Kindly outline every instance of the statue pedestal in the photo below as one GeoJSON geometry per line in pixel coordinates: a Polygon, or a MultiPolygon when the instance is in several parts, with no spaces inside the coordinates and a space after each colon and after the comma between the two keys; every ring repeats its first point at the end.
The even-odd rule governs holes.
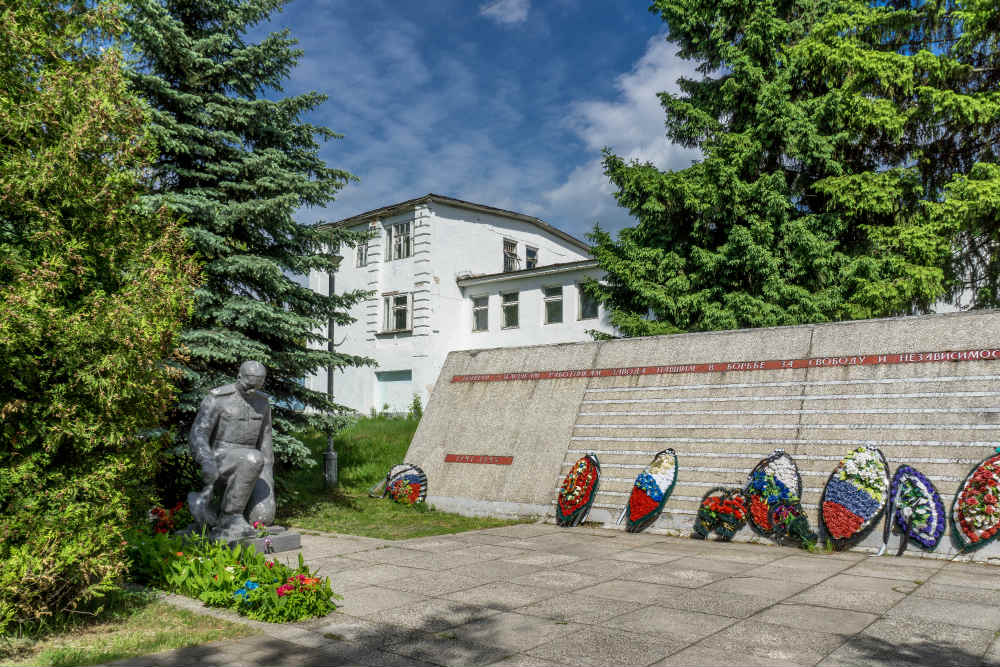
{"type": "MultiPolygon", "coordinates": [[[[301,535],[296,532],[290,531],[280,526],[267,526],[267,536],[257,536],[257,530],[252,534],[234,538],[223,534],[219,534],[214,531],[205,533],[208,539],[227,543],[231,548],[239,544],[245,547],[252,545],[259,554],[270,554],[296,550],[301,547],[301,535]]],[[[192,524],[185,529],[174,533],[185,537],[203,534],[201,528],[196,524],[192,524]]]]}
{"type": "Polygon", "coordinates": [[[268,554],[296,550],[301,547],[301,535],[296,532],[289,531],[279,526],[269,526],[267,537],[246,537],[227,541],[231,547],[239,544],[245,547],[253,546],[258,553],[264,553],[268,554]]]}

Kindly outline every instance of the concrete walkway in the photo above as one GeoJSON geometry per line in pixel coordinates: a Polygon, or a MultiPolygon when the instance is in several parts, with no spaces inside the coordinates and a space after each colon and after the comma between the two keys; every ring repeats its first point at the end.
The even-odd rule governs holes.
{"type": "MultiPolygon", "coordinates": [[[[339,611],[324,618],[293,625],[254,624],[264,635],[238,641],[213,643],[114,663],[118,665],[492,665],[501,666],[532,665],[967,665],[1000,664],[1000,568],[923,558],[872,557],[861,553],[810,554],[793,548],[710,542],[588,528],[562,529],[549,524],[527,524],[396,543],[355,537],[304,535],[302,552],[308,564],[330,577],[334,590],[345,596],[339,611]]],[[[237,619],[233,614],[204,609],[200,603],[171,596],[170,601],[206,613],[237,619]]],[[[298,554],[283,555],[294,563],[298,554]]]]}

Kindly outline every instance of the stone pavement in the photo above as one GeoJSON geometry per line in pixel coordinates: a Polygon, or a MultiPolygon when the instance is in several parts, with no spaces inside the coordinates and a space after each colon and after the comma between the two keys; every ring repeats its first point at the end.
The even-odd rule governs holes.
{"type": "MultiPolygon", "coordinates": [[[[510,667],[521,665],[965,665],[1000,664],[1000,569],[994,566],[912,557],[872,557],[863,553],[809,554],[797,549],[764,545],[708,542],[587,527],[565,529],[549,524],[521,525],[398,542],[343,536],[304,535],[302,552],[308,564],[330,577],[334,590],[345,596],[338,611],[324,618],[292,625],[253,624],[264,634],[237,641],[212,643],[113,663],[117,665],[487,665],[510,667]]],[[[227,612],[204,609],[198,602],[170,596],[172,602],[206,613],[246,621],[227,612]]],[[[281,555],[294,563],[298,553],[281,555]]]]}

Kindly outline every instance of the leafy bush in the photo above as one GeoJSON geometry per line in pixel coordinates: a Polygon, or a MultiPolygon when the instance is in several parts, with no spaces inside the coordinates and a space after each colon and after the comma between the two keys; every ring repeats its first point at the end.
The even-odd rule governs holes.
{"type": "Polygon", "coordinates": [[[289,622],[327,615],[336,608],[334,600],[341,597],[333,593],[328,579],[315,576],[305,565],[300,554],[298,567],[294,569],[268,558],[251,547],[237,546],[231,549],[225,544],[197,536],[185,538],[159,533],[150,535],[137,532],[130,536],[129,549],[133,575],[142,581],[183,595],[200,599],[209,606],[228,608],[253,619],[270,622],[289,622]]]}
{"type": "Polygon", "coordinates": [[[191,307],[196,269],[179,228],[164,214],[139,210],[140,174],[150,162],[151,145],[144,131],[148,113],[127,86],[119,52],[99,49],[118,32],[115,10],[105,3],[13,0],[0,9],[0,179],[0,458],[0,632],[22,633],[108,593],[124,570],[124,529],[148,503],[145,486],[156,465],[153,431],[173,399],[174,388],[162,361],[173,354],[175,336],[191,307]]]}
{"type": "Polygon", "coordinates": [[[409,407],[407,418],[419,421],[421,419],[423,412],[423,408],[419,394],[414,394],[413,399],[409,407]]]}

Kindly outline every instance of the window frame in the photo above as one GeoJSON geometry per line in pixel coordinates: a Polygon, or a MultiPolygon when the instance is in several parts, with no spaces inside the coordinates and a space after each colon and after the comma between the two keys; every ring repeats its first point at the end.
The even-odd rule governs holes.
{"type": "Polygon", "coordinates": [[[412,331],[413,321],[413,296],[412,292],[409,293],[399,292],[382,293],[383,301],[383,327],[380,333],[394,333],[412,331]],[[395,327],[396,321],[396,312],[405,309],[405,328],[395,328],[390,328],[390,324],[395,327]],[[396,300],[401,297],[406,297],[406,302],[402,306],[396,303],[396,300]]]}
{"type": "Polygon", "coordinates": [[[525,269],[530,269],[538,267],[538,248],[536,247],[525,245],[525,269]],[[534,252],[534,257],[529,260],[529,254],[530,250],[534,252]]]}
{"type": "Polygon", "coordinates": [[[501,292],[501,330],[519,329],[519,319],[520,291],[514,291],[512,292],[501,292]],[[507,312],[510,307],[513,307],[514,313],[515,324],[511,325],[507,324],[507,312]],[[512,301],[504,301],[508,296],[513,296],[516,298],[512,301]]]}
{"type": "Polygon", "coordinates": [[[477,295],[471,297],[472,309],[472,333],[489,332],[489,295],[477,295]],[[477,314],[481,312],[485,314],[485,328],[477,328],[477,314]],[[477,300],[485,300],[485,304],[481,306],[476,305],[477,300]]]}
{"type": "Polygon", "coordinates": [[[412,257],[413,251],[413,234],[412,221],[404,221],[406,222],[393,223],[387,226],[387,244],[389,253],[390,261],[404,259],[412,257]]]}
{"type": "Polygon", "coordinates": [[[503,272],[506,273],[520,270],[520,259],[517,253],[517,246],[518,244],[516,240],[504,237],[502,241],[503,247],[502,255],[503,259],[503,272]]]}
{"type": "Polygon", "coordinates": [[[563,285],[555,286],[542,286],[543,306],[544,315],[543,320],[545,325],[554,324],[563,324],[565,319],[563,285]],[[559,302],[559,317],[558,321],[549,319],[549,304],[559,302]],[[548,295],[546,292],[557,288],[560,292],[558,297],[548,295]]]}
{"type": "Polygon", "coordinates": [[[368,266],[369,239],[366,239],[356,246],[356,268],[363,268],[368,266]]]}
{"type": "Polygon", "coordinates": [[[582,283],[578,283],[576,286],[578,294],[578,321],[595,319],[599,319],[600,315],[600,302],[595,298],[591,297],[584,292],[582,283]],[[592,316],[584,317],[584,299],[586,298],[592,301],[594,306],[594,313],[592,316]]]}

